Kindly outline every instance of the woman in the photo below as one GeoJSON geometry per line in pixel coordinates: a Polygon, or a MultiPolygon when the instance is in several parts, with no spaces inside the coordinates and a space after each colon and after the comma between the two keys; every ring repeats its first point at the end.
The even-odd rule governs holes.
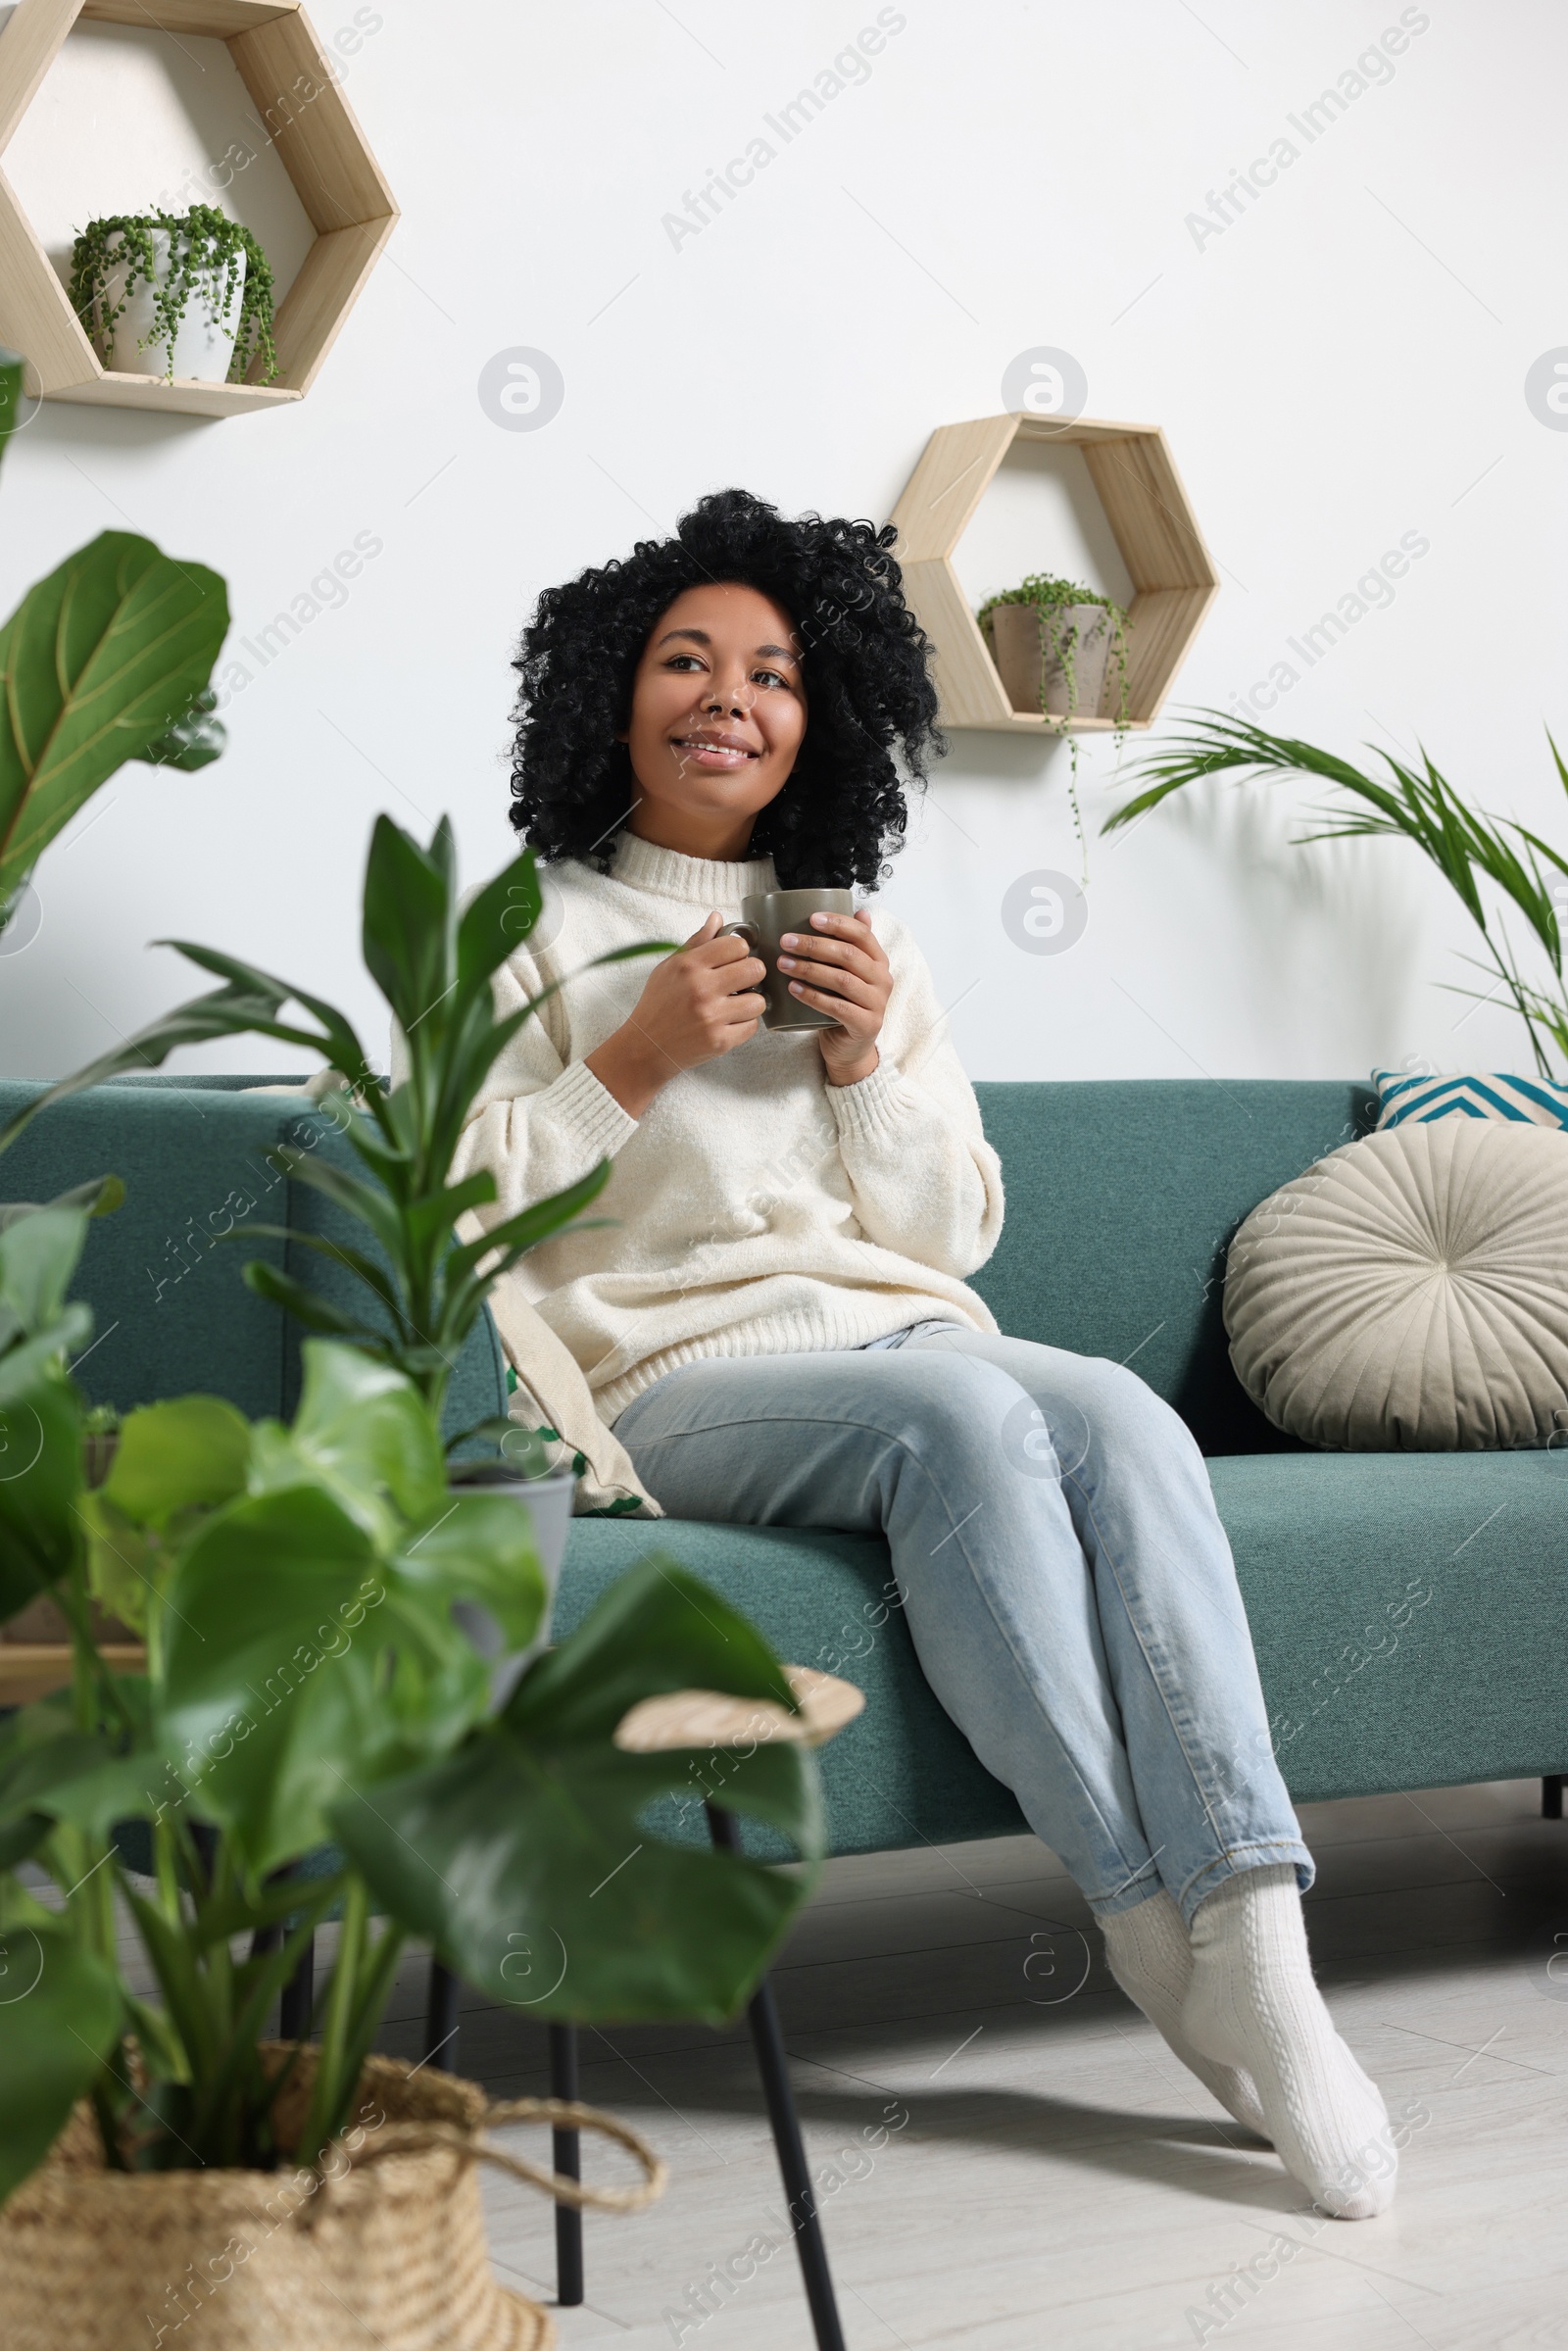
{"type": "Polygon", "coordinates": [[[994,1250],[1004,1211],[1000,1171],[918,951],[892,917],[821,915],[787,945],[792,991],[835,1025],[793,1033],[761,1028],[763,965],[723,925],[747,895],[779,886],[875,886],[906,820],[894,748],[917,780],[939,741],[925,639],[903,600],[890,526],[801,518],[734,490],[704,499],[670,538],[546,593],[522,640],[512,819],[547,862],[551,913],[503,974],[503,1009],[610,950],[652,938],[684,942],[659,961],[626,960],[578,978],[519,1030],[466,1136],[463,1165],[495,1171],[500,1218],[612,1158],[602,1226],[557,1236],[526,1260],[533,1302],[571,1351],[647,1488],[673,1517],[884,1531],[921,1666],[944,1706],[1088,1896],[1118,1983],[1234,2117],[1265,2132],[1313,2200],[1344,2219],[1371,2217],[1391,2201],[1396,2158],[1383,2100],[1337,2034],[1312,1979],[1299,1900],[1313,1868],[1273,1758],[1246,1619],[1201,1458],[1179,1418],[1127,1369],[1004,1336],[965,1280],[994,1250]]]}

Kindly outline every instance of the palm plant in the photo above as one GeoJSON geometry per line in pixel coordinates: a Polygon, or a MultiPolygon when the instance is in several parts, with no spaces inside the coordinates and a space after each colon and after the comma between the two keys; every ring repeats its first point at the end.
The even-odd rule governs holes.
{"type": "MultiPolygon", "coordinates": [[[[1568,904],[1568,857],[1524,824],[1468,808],[1423,751],[1417,767],[1378,751],[1389,780],[1369,775],[1329,752],[1214,710],[1198,711],[1181,738],[1139,763],[1133,775],[1147,784],[1102,827],[1105,832],[1124,826],[1188,785],[1227,770],[1312,776],[1350,799],[1311,812],[1323,821],[1298,839],[1303,844],[1336,838],[1391,835],[1412,840],[1453,889],[1482,933],[1489,959],[1465,957],[1494,975],[1490,989],[1458,991],[1487,1001],[1503,991],[1526,1026],[1539,1074],[1551,1076],[1553,1053],[1568,1066],[1568,990],[1564,984],[1562,915],[1568,904]],[[1546,957],[1550,975],[1537,982],[1523,972],[1499,916],[1490,918],[1481,884],[1490,884],[1518,908],[1546,957]]],[[[1568,765],[1547,734],[1559,781],[1568,794],[1568,765]]]]}

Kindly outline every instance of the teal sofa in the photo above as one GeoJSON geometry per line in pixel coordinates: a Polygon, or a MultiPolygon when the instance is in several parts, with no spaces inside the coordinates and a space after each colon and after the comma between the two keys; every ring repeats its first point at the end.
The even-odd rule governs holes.
{"type": "MultiPolygon", "coordinates": [[[[1370,1124],[1369,1091],[1340,1082],[1111,1082],[980,1085],[981,1113],[1005,1172],[1008,1216],[1000,1250],[974,1281],[1004,1331],[1130,1363],[1183,1414],[1203,1447],[1250,1620],[1277,1750],[1298,1800],[1524,1776],[1553,1779],[1568,1769],[1568,1456],[1552,1451],[1444,1455],[1314,1453],[1281,1437],[1253,1407],[1231,1372],[1220,1312],[1225,1249],[1239,1222],[1269,1191],[1370,1124]]],[[[286,1138],[335,1156],[345,1148],[322,1117],[285,1097],[240,1093],[257,1078],[125,1080],[51,1107],[0,1163],[0,1196],[38,1200],[111,1168],[126,1181],[126,1204],[93,1228],[76,1290],[95,1309],[97,1337],[77,1372],[89,1396],[124,1406],[198,1388],[227,1396],[250,1414],[289,1412],[298,1387],[298,1345],[290,1326],[238,1281],[242,1255],[261,1254],[321,1288],[334,1278],[314,1252],[221,1238],[245,1214],[331,1235],[335,1211],[310,1189],[275,1176],[263,1153],[286,1138]]],[[[886,1603],[891,1565],[881,1541],[857,1534],[585,1518],[574,1523],[555,1621],[566,1633],[617,1576],[656,1543],[681,1559],[754,1618],[785,1658],[840,1672],[866,1690],[867,1710],[823,1756],[833,1849],[841,1854],[1010,1834],[1025,1826],[1010,1794],[981,1767],[927,1690],[901,1614],[886,1603]]],[[[505,1366],[488,1321],[467,1347],[452,1386],[452,1427],[503,1408],[505,1366]]],[[[0,1083],[0,1119],[39,1088],[0,1083]]]]}

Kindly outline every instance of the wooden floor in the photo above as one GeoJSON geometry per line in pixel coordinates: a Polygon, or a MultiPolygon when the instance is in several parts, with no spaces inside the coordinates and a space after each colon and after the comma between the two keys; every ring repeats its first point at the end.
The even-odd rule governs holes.
{"type": "MultiPolygon", "coordinates": [[[[1539,1783],[1516,1783],[1308,1807],[1302,1819],[1320,1870],[1307,1914],[1320,1978],[1342,2032],[1412,2130],[1395,2209],[1376,2223],[1342,2225],[1314,2216],[1270,2153],[1229,2122],[1109,1983],[1082,1900],[1045,1848],[1026,1837],[833,1863],[775,1976],[812,2170],[839,2180],[824,2196],[825,2225],[848,2340],[856,2351],[958,2343],[977,2351],[1153,2351],[1204,2341],[1314,2351],[1525,2351],[1568,2343],[1568,1955],[1547,1973],[1552,1949],[1568,1954],[1568,1824],[1541,1821],[1539,1783]],[[1277,2273],[1247,2290],[1226,2282],[1258,2254],[1277,2273]]],[[[586,2306],[558,2313],[562,2345],[808,2351],[812,2343],[748,2041],[694,2028],[584,2033],[584,2095],[630,2120],[668,2159],[672,2181],[662,2201],[635,2218],[588,2217],[586,2306]],[[714,2291],[710,2279],[733,2261],[745,2281],[714,2291]]],[[[458,2067],[504,2096],[544,2090],[544,2036],[523,2010],[465,2010],[458,2067]]],[[[554,2295],[552,2218],[544,2202],[503,2180],[485,2186],[499,2275],[548,2302],[554,2295]]],[[[400,1983],[384,2045],[416,2051],[424,1964],[411,1960],[400,1983]]],[[[623,2157],[591,2157],[601,2179],[629,2177],[623,2157]]],[[[548,2143],[536,2131],[515,2138],[536,2159],[548,2143]]]]}

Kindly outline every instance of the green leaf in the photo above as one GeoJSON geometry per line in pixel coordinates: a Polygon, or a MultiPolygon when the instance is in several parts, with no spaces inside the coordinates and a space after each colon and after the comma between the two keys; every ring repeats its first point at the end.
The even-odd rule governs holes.
{"type": "Polygon", "coordinates": [[[47,1203],[0,1203],[0,1231],[15,1222],[37,1213],[40,1206],[56,1209],[81,1208],[90,1217],[105,1215],[119,1208],[124,1198],[124,1187],[119,1176],[107,1175],[70,1189],[47,1203]]]}
{"type": "Polygon", "coordinates": [[[519,1685],[507,1709],[508,1722],[519,1735],[567,1741],[609,1738],[629,1708],[646,1696],[696,1687],[772,1700],[793,1712],[797,1706],[791,1687],[760,1633],[667,1553],[648,1555],[607,1592],[569,1640],[541,1658],[519,1685]]]}
{"type": "MultiPolygon", "coordinates": [[[[19,1344],[16,1335],[22,1327],[19,1314],[6,1301],[0,1299],[0,1322],[6,1329],[5,1351],[0,1354],[0,1414],[9,1413],[30,1395],[33,1384],[56,1373],[71,1348],[81,1347],[91,1333],[91,1309],[77,1301],[65,1306],[58,1321],[19,1344]]],[[[10,1473],[0,1462],[0,1480],[10,1473]]],[[[0,1451],[10,1443],[0,1436],[0,1451]]]]}
{"type": "Polygon", "coordinates": [[[438,1606],[459,1599],[479,1603],[490,1610],[514,1649],[525,1647],[537,1633],[548,1595],[533,1542],[531,1521],[520,1491],[515,1499],[510,1494],[480,1493],[444,1499],[440,1515],[399,1548],[395,1565],[411,1588],[427,1589],[438,1606]]]}
{"type": "Polygon", "coordinates": [[[405,1035],[411,1038],[448,995],[455,980],[450,824],[442,817],[429,853],[384,813],[374,824],[365,882],[362,937],[364,959],[405,1035]]]}
{"type": "Polygon", "coordinates": [[[104,1837],[116,1821],[131,1817],[149,1817],[177,1796],[177,1788],[166,1776],[163,1758],[151,1752],[121,1754],[103,1735],[63,1730],[35,1743],[21,1744],[0,1766],[0,1820],[10,1821],[33,1813],[68,1822],[94,1837],[104,1837]]]}
{"type": "MultiPolygon", "coordinates": [[[[609,1736],[631,1704],[671,1690],[697,1686],[794,1704],[780,1668],[753,1628],[674,1561],[652,1557],[618,1582],[568,1641],[533,1665],[498,1723],[486,1727],[444,1762],[343,1794],[330,1815],[337,1837],[389,1913],[433,1942],[478,1990],[545,2019],[727,2018],[748,1996],[811,1883],[812,1870],[790,1876],[753,1861],[662,1841],[646,1827],[646,1808],[663,1794],[698,1795],[693,1754],[622,1754],[609,1736]]],[[[820,1857],[824,1831],[814,1761],[804,1745],[773,1740],[737,1759],[722,1785],[725,1805],[783,1830],[810,1865],[820,1857]]]]}
{"type": "Polygon", "coordinates": [[[197,1506],[217,1507],[244,1490],[251,1444],[250,1424],[230,1403],[213,1396],[191,1396],[135,1409],[123,1419],[113,1464],[102,1490],[105,1499],[130,1519],[162,1531],[178,1514],[197,1506]]]}
{"type": "Polygon", "coordinates": [[[5,699],[0,717],[0,904],[10,897],[44,849],[98,787],[126,759],[138,758],[188,710],[207,683],[229,622],[223,580],[202,565],[168,559],[150,541],[122,532],[105,532],[29,590],[0,633],[5,699]]]}
{"type": "MultiPolygon", "coordinates": [[[[81,1533],[77,1512],[82,1491],[81,1403],[75,1391],[67,1380],[40,1370],[27,1388],[0,1401],[0,1622],[10,1618],[51,1587],[73,1561],[81,1533]]],[[[0,1369],[18,1358],[0,1358],[0,1369]]]]}
{"type": "MultiPolygon", "coordinates": [[[[1568,860],[1522,825],[1469,808],[1423,750],[1418,767],[1377,752],[1391,780],[1384,781],[1314,746],[1213,711],[1200,711],[1186,722],[1187,733],[1139,763],[1136,773],[1151,782],[1105,820],[1105,832],[1128,823],[1180,789],[1226,770],[1319,777],[1349,797],[1354,805],[1348,813],[1333,805],[1317,813],[1326,820],[1305,841],[1375,836],[1406,838],[1420,850],[1457,896],[1487,941],[1494,969],[1528,1031],[1538,1069],[1549,1075],[1548,1041],[1561,1053],[1568,1030],[1568,1001],[1561,988],[1562,928],[1540,862],[1568,873],[1568,860]],[[1549,958],[1555,994],[1536,989],[1523,978],[1480,885],[1488,881],[1522,913],[1549,958]]],[[[1568,790],[1568,771],[1552,744],[1553,761],[1568,790]]]]}
{"type": "Polygon", "coordinates": [[[251,1260],[242,1267],[242,1279],[254,1293],[290,1313],[308,1329],[333,1338],[358,1340],[378,1337],[370,1325],[333,1304],[293,1277],[282,1273],[265,1261],[251,1260]]]}
{"type": "Polygon", "coordinates": [[[75,2101],[89,2089],[117,2037],[121,2021],[121,1999],[115,1977],[104,1963],[59,1933],[14,1926],[0,1944],[0,2078],[5,2083],[5,2124],[0,2135],[0,2202],[9,2196],[45,2156],[69,2119],[75,2101]]]}
{"type": "MultiPolygon", "coordinates": [[[[753,1861],[663,1842],[647,1829],[640,1816],[660,1795],[693,1789],[692,1754],[635,1757],[526,1741],[499,1725],[478,1734],[448,1761],[342,1797],[330,1812],[333,1831],[380,1903],[409,1930],[427,1938],[486,1998],[523,2006],[535,2019],[725,2021],[750,1994],[810,1886],[812,1872],[789,1875],[753,1861]]],[[[760,1747],[723,1784],[726,1804],[794,1822],[809,1858],[816,1855],[814,1763],[798,1745],[760,1747]]]]}
{"type": "Polygon", "coordinates": [[[262,1492],[308,1477],[324,1485],[346,1510],[379,1540],[390,1541],[394,1532],[382,1497],[389,1497],[403,1518],[418,1523],[432,1514],[445,1497],[445,1469],[440,1442],[416,1391],[402,1374],[352,1347],[312,1340],[302,1349],[304,1377],[300,1403],[285,1445],[266,1423],[267,1452],[258,1447],[252,1485],[262,1492]]]}
{"type": "Polygon", "coordinates": [[[85,1242],[88,1218],[86,1208],[56,1203],[8,1222],[0,1232],[0,1297],[15,1309],[24,1330],[31,1336],[59,1320],[85,1242]]]}
{"type": "Polygon", "coordinates": [[[216,696],[209,690],[198,696],[188,711],[137,755],[147,763],[170,766],[182,772],[193,772],[219,759],[226,746],[226,728],[216,715],[216,696]]]}
{"type": "Polygon", "coordinates": [[[11,436],[21,422],[24,389],[25,358],[8,347],[0,346],[0,456],[4,453],[11,436]]]}
{"type": "Polygon", "coordinates": [[[534,851],[526,850],[474,895],[459,921],[457,944],[458,972],[461,995],[476,990],[529,938],[543,906],[534,851]]]}
{"type": "Polygon", "coordinates": [[[603,1159],[579,1182],[490,1227],[479,1241],[455,1247],[446,1257],[449,1270],[469,1270],[498,1252],[505,1252],[511,1262],[569,1222],[602,1192],[612,1173],[612,1163],[603,1159]]]}
{"type": "Polygon", "coordinates": [[[149,1601],[162,1591],[172,1569],[172,1556],[158,1536],[114,1508],[101,1490],[83,1492],[77,1508],[87,1546],[88,1592],[104,1610],[143,1640],[147,1637],[149,1601]]]}
{"type": "Polygon", "coordinates": [[[327,1839],[325,1810],[345,1788],[446,1751],[483,1708],[487,1675],[470,1643],[382,1565],[365,1529],[320,1487],[298,1486],[246,1497],[209,1521],[182,1560],[169,1593],[163,1743],[179,1756],[199,1813],[232,1830],[241,1861],[256,1876],[294,1860],[327,1839]]]}

